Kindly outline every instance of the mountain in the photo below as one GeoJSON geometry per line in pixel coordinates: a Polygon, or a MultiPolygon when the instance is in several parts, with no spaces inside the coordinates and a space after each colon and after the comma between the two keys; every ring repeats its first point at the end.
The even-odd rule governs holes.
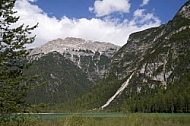
{"type": "Polygon", "coordinates": [[[30,59],[35,60],[37,60],[47,54],[55,51],[59,53],[64,57],[74,63],[86,73],[88,74],[88,79],[91,81],[96,83],[98,81],[104,77],[104,75],[108,72],[109,66],[111,59],[114,54],[120,47],[109,43],[100,42],[96,41],[87,41],[83,39],[79,38],[67,37],[69,38],[62,39],[58,39],[51,41],[44,45],[31,51],[30,55],[30,59]]]}
{"type": "Polygon", "coordinates": [[[180,8],[180,9],[171,21],[158,27],[152,28],[146,30],[131,34],[126,44],[122,47],[117,52],[112,59],[109,73],[106,76],[96,87],[76,102],[79,102],[80,100],[84,101],[85,105],[90,105],[89,109],[97,108],[106,109],[110,109],[116,111],[120,111],[122,110],[136,112],[190,112],[190,100],[188,100],[190,95],[189,89],[190,89],[190,42],[190,0],[180,8]],[[94,97],[93,100],[88,98],[90,97],[94,97]],[[99,94],[95,96],[94,94],[99,94]]]}
{"type": "Polygon", "coordinates": [[[51,41],[40,47],[34,49],[30,51],[30,54],[28,58],[32,64],[26,73],[31,75],[39,75],[40,77],[37,82],[38,83],[44,82],[46,85],[36,88],[30,92],[27,99],[31,102],[37,104],[42,102],[50,104],[63,103],[70,100],[86,91],[94,86],[99,80],[103,78],[106,73],[108,72],[110,63],[111,63],[111,59],[113,55],[119,48],[119,46],[107,43],[101,42],[86,41],[85,39],[69,37],[64,39],[58,39],[51,41]]]}

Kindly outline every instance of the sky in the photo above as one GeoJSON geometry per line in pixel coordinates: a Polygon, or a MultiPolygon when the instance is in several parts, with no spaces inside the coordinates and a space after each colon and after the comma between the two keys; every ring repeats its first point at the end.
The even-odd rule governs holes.
{"type": "Polygon", "coordinates": [[[122,46],[127,43],[127,40],[130,34],[139,31],[149,28],[159,26],[166,23],[171,20],[180,8],[187,0],[17,0],[15,5],[14,10],[17,11],[16,15],[20,16],[20,18],[16,25],[23,24],[33,26],[37,23],[39,23],[37,28],[32,31],[32,35],[37,35],[34,43],[28,46],[29,48],[38,47],[52,40],[59,38],[73,37],[82,38],[86,40],[99,41],[104,42],[108,42],[112,43],[116,45],[122,46]]]}

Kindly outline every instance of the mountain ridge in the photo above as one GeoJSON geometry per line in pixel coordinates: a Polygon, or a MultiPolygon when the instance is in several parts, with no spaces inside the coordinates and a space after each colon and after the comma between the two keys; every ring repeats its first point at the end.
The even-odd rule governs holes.
{"type": "MultiPolygon", "coordinates": [[[[116,55],[114,55],[113,62],[115,64],[121,64],[116,67],[121,68],[122,63],[122,70],[124,67],[124,71],[120,72],[120,74],[115,76],[125,76],[117,79],[121,79],[125,78],[135,71],[135,77],[131,77],[133,78],[131,84],[137,83],[136,92],[140,92],[142,88],[138,83],[144,83],[148,84],[150,88],[155,88],[159,86],[166,88],[169,83],[176,81],[178,74],[174,72],[178,69],[178,65],[180,65],[180,61],[176,61],[180,55],[184,55],[188,59],[187,55],[179,50],[183,49],[187,51],[189,50],[187,47],[183,48],[184,44],[188,44],[189,39],[188,34],[190,30],[190,2],[188,1],[178,12],[171,21],[166,24],[156,28],[147,29],[147,30],[132,34],[129,38],[127,44],[118,51],[116,55]],[[131,57],[129,61],[127,60],[122,61],[124,57],[134,56],[135,54],[135,58],[131,57]],[[180,33],[179,37],[183,35],[180,39],[176,37],[180,33]],[[175,42],[179,42],[182,41],[182,45],[175,42]],[[188,38],[185,43],[183,40],[187,38],[188,38]],[[138,81],[134,80],[138,78],[138,81]],[[121,61],[118,61],[119,58],[121,61]],[[133,51],[131,51],[134,50],[134,54],[133,51]],[[173,63],[170,62],[173,61],[173,63]]],[[[188,62],[186,64],[183,69],[188,66],[188,62]]]]}
{"type": "Polygon", "coordinates": [[[133,95],[136,91],[136,93],[140,93],[144,89],[142,89],[144,84],[151,88],[155,88],[162,87],[166,89],[170,83],[178,80],[183,77],[182,73],[178,73],[187,69],[190,64],[187,62],[188,60],[189,41],[190,21],[190,2],[187,2],[178,12],[171,21],[166,24],[156,28],[153,28],[130,35],[129,39],[126,45],[120,49],[114,57],[112,64],[116,64],[117,70],[123,68],[118,76],[118,71],[116,76],[120,79],[127,78],[131,73],[135,72],[134,76],[132,77],[129,83],[132,87],[128,89],[127,94],[130,95],[130,90],[133,90],[133,95]],[[187,64],[183,63],[184,67],[178,67],[182,64],[177,57],[183,57],[187,59],[186,63],[187,64]],[[129,58],[130,55],[131,57],[129,60],[123,58],[125,57],[129,58]],[[177,38],[178,35],[181,38],[177,38]],[[185,52],[181,52],[182,49],[185,52]],[[119,62],[118,59],[122,59],[119,62]],[[136,56],[134,58],[131,56],[136,56]]]}
{"type": "Polygon", "coordinates": [[[89,40],[85,40],[81,38],[68,37],[64,39],[59,38],[51,41],[50,41],[43,45],[34,49],[30,52],[30,55],[40,54],[41,53],[46,54],[50,52],[56,51],[62,54],[62,53],[75,50],[77,51],[82,50],[89,50],[93,52],[94,53],[98,51],[99,53],[103,53],[107,50],[111,48],[115,49],[119,49],[121,47],[110,43],[94,41],[89,40]]]}
{"type": "Polygon", "coordinates": [[[186,112],[190,111],[189,109],[184,110],[180,106],[190,106],[190,100],[183,101],[184,103],[181,102],[180,105],[176,101],[181,99],[187,99],[189,93],[188,90],[190,86],[190,81],[186,78],[189,76],[190,64],[190,0],[181,7],[172,20],[171,20],[166,24],[164,24],[158,27],[150,28],[143,31],[137,32],[130,35],[128,40],[126,44],[117,51],[114,55],[110,66],[110,70],[106,77],[99,85],[84,96],[81,99],[94,108],[110,109],[112,111],[122,111],[120,110],[135,112],[177,112],[181,111],[186,112]],[[88,97],[92,97],[97,92],[101,92],[92,100],[88,100],[88,97]],[[171,92],[174,94],[179,94],[178,96],[174,95],[172,97],[171,92]],[[167,104],[167,106],[163,106],[159,103],[167,104]],[[172,103],[169,107],[168,101],[172,103]],[[185,84],[186,88],[183,88],[185,84]]]}

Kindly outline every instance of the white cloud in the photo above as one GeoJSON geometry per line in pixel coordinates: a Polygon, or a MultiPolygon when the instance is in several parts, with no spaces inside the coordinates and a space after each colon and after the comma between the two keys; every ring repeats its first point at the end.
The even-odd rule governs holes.
{"type": "Polygon", "coordinates": [[[94,7],[90,7],[89,10],[94,12],[95,13],[97,17],[105,16],[115,12],[126,13],[128,13],[130,9],[130,5],[129,0],[96,0],[94,4],[94,7]]]}
{"type": "Polygon", "coordinates": [[[143,0],[142,4],[140,5],[143,6],[144,6],[148,4],[150,0],[143,0]]]}
{"type": "Polygon", "coordinates": [[[51,40],[59,38],[72,37],[76,37],[83,38],[87,40],[93,40],[107,42],[112,42],[113,44],[120,45],[124,45],[127,41],[129,35],[133,32],[160,25],[160,20],[152,14],[150,13],[145,14],[145,10],[137,10],[134,12],[134,16],[132,20],[127,19],[123,21],[118,20],[120,19],[115,19],[107,17],[103,19],[95,18],[89,19],[85,18],[75,19],[70,19],[66,16],[59,20],[57,18],[53,17],[48,17],[48,15],[41,9],[37,6],[32,4],[26,0],[17,0],[16,4],[15,9],[19,13],[17,13],[20,17],[18,24],[20,24],[24,23],[24,24],[32,26],[39,22],[39,26],[33,31],[32,32],[33,35],[37,35],[35,42],[31,45],[30,46],[30,47],[34,47],[42,45],[51,40]]]}
{"type": "Polygon", "coordinates": [[[135,16],[133,17],[142,17],[143,13],[145,10],[146,9],[137,9],[138,10],[135,10],[133,15],[135,16]]]}
{"type": "Polygon", "coordinates": [[[138,9],[134,11],[133,16],[134,16],[133,20],[135,20],[135,22],[139,23],[135,25],[139,25],[154,24],[156,21],[159,25],[161,22],[161,21],[151,13],[146,13],[145,11],[147,10],[143,9],[138,9]]]}

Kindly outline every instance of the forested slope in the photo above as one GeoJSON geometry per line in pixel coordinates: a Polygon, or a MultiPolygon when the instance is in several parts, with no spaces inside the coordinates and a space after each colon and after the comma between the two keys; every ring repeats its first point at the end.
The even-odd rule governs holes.
{"type": "Polygon", "coordinates": [[[147,112],[190,112],[190,102],[189,98],[190,94],[189,90],[190,88],[190,23],[190,1],[187,1],[179,10],[172,20],[165,24],[159,27],[151,28],[146,30],[131,34],[126,44],[116,53],[112,59],[111,69],[105,79],[102,80],[96,87],[86,94],[79,98],[75,101],[79,108],[86,108],[90,109],[99,108],[115,111],[147,112]],[[127,82],[126,88],[117,94],[115,93],[127,82]],[[105,107],[103,106],[107,103],[110,98],[115,95],[117,96],[105,107]]]}

